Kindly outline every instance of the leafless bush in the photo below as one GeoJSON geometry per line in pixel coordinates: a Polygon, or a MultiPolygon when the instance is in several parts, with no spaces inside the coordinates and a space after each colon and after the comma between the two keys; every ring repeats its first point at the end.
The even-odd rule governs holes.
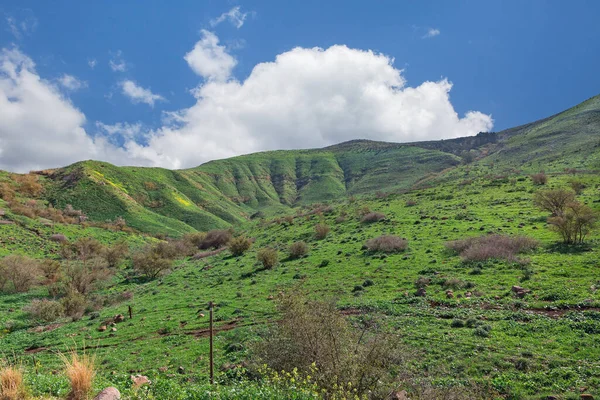
{"type": "Polygon", "coordinates": [[[385,219],[385,214],[378,212],[369,212],[362,217],[361,222],[364,223],[371,223],[378,222],[384,219],[385,219]]]}
{"type": "Polygon", "coordinates": [[[384,252],[388,253],[399,252],[406,250],[408,243],[406,240],[400,237],[391,235],[383,235],[376,238],[371,239],[367,240],[366,245],[367,249],[372,252],[384,252]]]}
{"type": "Polygon", "coordinates": [[[63,307],[61,303],[57,301],[44,299],[34,299],[31,303],[23,308],[23,309],[31,318],[45,322],[50,322],[54,321],[63,316],[64,312],[63,307]]]}
{"type": "Polygon", "coordinates": [[[462,257],[463,261],[485,261],[491,259],[504,259],[512,262],[517,261],[517,254],[532,250],[538,247],[539,243],[535,239],[523,236],[487,235],[489,236],[475,237],[445,243],[447,248],[457,253],[462,257]]]}
{"type": "Polygon", "coordinates": [[[66,259],[73,260],[79,260],[85,264],[88,260],[101,256],[104,249],[103,245],[96,239],[87,237],[83,237],[72,243],[63,244],[61,251],[62,256],[66,259]]]}
{"type": "Polygon", "coordinates": [[[98,258],[89,259],[85,262],[76,260],[64,263],[63,268],[63,282],[67,292],[74,291],[86,295],[96,288],[102,283],[107,281],[112,275],[112,271],[107,266],[105,259],[98,258]]]}
{"type": "Polygon", "coordinates": [[[308,253],[308,245],[303,241],[299,241],[292,243],[289,247],[289,258],[294,259],[302,257],[308,253]]]}
{"type": "Polygon", "coordinates": [[[15,292],[27,292],[32,287],[40,281],[41,275],[38,262],[27,257],[16,255],[9,255],[0,260],[0,290],[4,290],[9,283],[11,283],[15,292]]]}
{"type": "Polygon", "coordinates": [[[548,179],[547,175],[543,172],[539,172],[541,173],[532,174],[531,177],[532,181],[534,185],[544,185],[547,183],[548,179]]]}
{"type": "Polygon", "coordinates": [[[185,235],[184,234],[183,240],[184,240],[188,242],[197,248],[200,248],[202,244],[206,237],[206,233],[202,232],[196,232],[194,233],[189,233],[185,235]]]}
{"type": "Polygon", "coordinates": [[[61,299],[61,303],[64,310],[64,314],[69,317],[73,318],[74,320],[78,320],[83,316],[87,303],[86,297],[82,294],[75,291],[70,291],[66,296],[61,299]]]}
{"type": "Polygon", "coordinates": [[[330,227],[328,225],[324,224],[317,224],[315,227],[315,236],[317,240],[321,240],[325,238],[326,238],[330,231],[330,227]]]}
{"type": "Polygon", "coordinates": [[[46,285],[50,285],[54,284],[59,281],[62,277],[62,266],[58,261],[54,260],[47,259],[39,263],[39,268],[42,274],[45,279],[43,283],[46,285]]]}
{"type": "Polygon", "coordinates": [[[129,246],[126,241],[120,241],[110,246],[105,247],[102,254],[107,263],[110,268],[114,268],[118,266],[121,261],[126,257],[129,251],[129,246]]]}
{"type": "Polygon", "coordinates": [[[217,248],[226,246],[232,238],[232,233],[228,230],[212,230],[207,232],[205,237],[200,244],[199,248],[204,250],[211,248],[217,248]]]}
{"type": "Polygon", "coordinates": [[[574,202],[576,200],[573,192],[563,189],[550,189],[548,190],[540,190],[535,193],[534,198],[534,204],[541,209],[551,213],[552,216],[557,216],[563,214],[567,204],[574,202]]]}
{"type": "Polygon", "coordinates": [[[38,197],[43,191],[43,186],[39,183],[39,179],[37,175],[31,174],[27,174],[23,175],[14,175],[12,176],[15,182],[17,182],[19,186],[18,189],[19,192],[28,197],[38,197]]]}
{"type": "Polygon", "coordinates": [[[252,240],[248,238],[243,236],[238,237],[234,238],[229,241],[229,249],[234,256],[240,256],[244,254],[250,248],[252,244],[252,240]]]}
{"type": "Polygon", "coordinates": [[[571,180],[569,183],[570,186],[577,195],[581,194],[586,187],[587,187],[585,183],[581,181],[577,180],[571,180]]]}
{"type": "Polygon", "coordinates": [[[258,251],[257,256],[257,260],[262,264],[264,268],[269,269],[273,268],[277,264],[278,260],[278,254],[276,250],[271,248],[263,248],[258,251]]]}

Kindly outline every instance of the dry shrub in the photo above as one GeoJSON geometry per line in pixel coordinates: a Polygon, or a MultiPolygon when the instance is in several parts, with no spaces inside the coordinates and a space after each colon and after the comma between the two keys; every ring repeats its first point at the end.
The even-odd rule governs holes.
{"type": "Polygon", "coordinates": [[[286,216],[285,216],[282,218],[280,223],[284,223],[288,225],[288,226],[293,225],[294,219],[294,217],[290,215],[286,216]]]}
{"type": "Polygon", "coordinates": [[[317,224],[315,227],[315,236],[317,240],[321,240],[325,238],[326,238],[330,231],[330,227],[328,225],[324,224],[317,224]]]}
{"type": "Polygon", "coordinates": [[[67,400],[87,400],[90,396],[93,387],[93,383],[95,376],[95,357],[86,354],[80,355],[73,350],[68,358],[65,354],[60,354],[60,357],[64,365],[66,375],[69,381],[71,389],[67,396],[67,400]]]}
{"type": "Polygon", "coordinates": [[[193,233],[189,233],[183,236],[182,240],[183,240],[189,243],[197,248],[200,248],[203,242],[206,237],[206,233],[200,232],[197,232],[193,233]]]}
{"type": "Polygon", "coordinates": [[[196,250],[193,245],[189,242],[184,240],[170,240],[168,241],[163,241],[156,244],[150,249],[151,252],[156,254],[157,257],[171,260],[178,258],[189,256],[193,255],[196,250]]]}
{"type": "Polygon", "coordinates": [[[378,222],[386,218],[385,214],[378,212],[369,212],[362,217],[361,222],[364,223],[371,223],[378,222]]]}
{"type": "Polygon", "coordinates": [[[7,366],[0,369],[0,400],[23,400],[27,398],[27,394],[25,388],[23,380],[23,374],[21,369],[13,366],[7,366]]]}
{"type": "Polygon", "coordinates": [[[489,236],[475,237],[445,243],[447,248],[457,253],[462,257],[463,261],[484,261],[492,259],[501,259],[513,262],[518,261],[517,254],[532,250],[538,247],[539,243],[535,239],[523,236],[487,235],[489,236]]]}
{"type": "Polygon", "coordinates": [[[305,256],[308,252],[308,245],[303,241],[299,241],[292,243],[289,247],[289,257],[292,259],[296,259],[305,256]]]}
{"type": "Polygon", "coordinates": [[[129,251],[129,246],[126,241],[122,240],[109,247],[105,247],[103,251],[103,256],[107,263],[110,268],[114,268],[118,266],[121,261],[126,257],[129,251]]]}
{"type": "Polygon", "coordinates": [[[544,185],[547,183],[548,179],[547,175],[543,172],[539,172],[541,173],[532,174],[531,177],[532,181],[534,185],[544,185]]]}
{"type": "Polygon", "coordinates": [[[38,197],[43,191],[43,186],[39,183],[39,179],[37,175],[31,174],[27,174],[23,175],[13,175],[14,181],[18,183],[18,191],[24,195],[28,197],[38,197]]]}
{"type": "Polygon", "coordinates": [[[172,259],[162,258],[159,254],[149,251],[151,252],[142,252],[133,256],[133,264],[134,270],[150,279],[154,279],[172,267],[172,259]]]}
{"type": "Polygon", "coordinates": [[[324,398],[328,398],[327,394],[333,394],[340,386],[345,387],[351,382],[351,387],[355,389],[352,398],[362,398],[369,393],[369,398],[386,398],[392,387],[393,377],[390,371],[395,366],[400,364],[407,353],[399,350],[399,341],[389,338],[366,329],[362,332],[354,329],[336,308],[333,302],[311,300],[303,294],[288,294],[279,297],[278,310],[281,316],[277,323],[254,348],[260,363],[264,363],[274,371],[292,371],[297,368],[302,375],[311,375],[318,386],[325,391],[324,398]]]}
{"type": "Polygon", "coordinates": [[[45,285],[49,285],[53,284],[57,282],[61,279],[62,275],[62,266],[58,261],[46,259],[42,261],[39,265],[40,270],[42,274],[45,279],[43,283],[45,285]]]}
{"type": "Polygon", "coordinates": [[[65,259],[74,260],[78,260],[84,263],[94,258],[100,257],[104,251],[104,246],[96,239],[87,237],[83,237],[72,243],[63,244],[61,250],[61,254],[65,259]]]}
{"type": "Polygon", "coordinates": [[[34,209],[15,202],[11,202],[9,206],[10,206],[11,211],[16,214],[20,215],[33,219],[36,217],[36,213],[34,209]]]}
{"type": "Polygon", "coordinates": [[[46,322],[50,322],[54,321],[63,316],[64,310],[62,305],[60,302],[53,300],[41,299],[33,299],[30,304],[22,309],[31,317],[36,320],[46,322]]]}
{"type": "Polygon", "coordinates": [[[94,258],[85,262],[79,261],[72,261],[66,262],[63,266],[63,282],[68,292],[73,291],[77,292],[85,296],[90,292],[98,287],[102,283],[106,281],[112,276],[112,271],[108,268],[104,259],[98,258],[94,258]]]}
{"type": "Polygon", "coordinates": [[[149,181],[147,181],[143,183],[143,184],[146,190],[150,190],[151,191],[156,190],[158,189],[158,185],[156,183],[149,181]]]}
{"type": "Polygon", "coordinates": [[[252,244],[252,240],[248,238],[243,236],[239,236],[230,240],[229,245],[229,249],[234,257],[240,256],[244,254],[250,248],[252,244]]]}
{"type": "Polygon", "coordinates": [[[6,201],[11,201],[15,198],[15,193],[13,187],[9,184],[5,182],[1,182],[3,183],[0,183],[0,198],[1,198],[6,201]]]}
{"type": "Polygon", "coordinates": [[[84,213],[80,210],[76,210],[71,204],[67,204],[63,212],[64,214],[65,215],[71,217],[79,217],[84,215],[84,213]]]}
{"type": "Polygon", "coordinates": [[[85,296],[75,291],[70,291],[66,296],[61,299],[61,303],[66,316],[73,318],[73,320],[79,320],[83,315],[85,311],[87,303],[85,296]]]}
{"type": "Polygon", "coordinates": [[[410,199],[406,200],[405,206],[408,207],[412,207],[417,205],[417,201],[413,199],[410,199]]]}
{"type": "Polygon", "coordinates": [[[540,190],[535,193],[534,198],[534,204],[541,209],[551,213],[552,216],[557,216],[563,214],[567,205],[572,202],[576,201],[574,193],[568,190],[562,189],[551,189],[547,190],[540,190]]]}
{"type": "Polygon", "coordinates": [[[570,186],[577,195],[581,194],[586,187],[587,187],[585,183],[581,181],[577,180],[571,180],[569,183],[570,186]]]}
{"type": "Polygon", "coordinates": [[[366,246],[369,251],[374,252],[384,252],[388,253],[399,252],[406,250],[408,243],[406,240],[400,237],[391,235],[383,235],[376,238],[371,239],[366,242],[366,246]]]}
{"type": "Polygon", "coordinates": [[[273,268],[277,264],[278,260],[278,255],[277,251],[271,248],[263,248],[258,251],[257,256],[257,260],[262,264],[264,268],[269,269],[273,268]]]}
{"type": "Polygon", "coordinates": [[[232,233],[228,230],[212,230],[207,232],[205,237],[202,241],[198,247],[203,250],[211,248],[219,248],[227,245],[232,238],[232,233]]]}
{"type": "Polygon", "coordinates": [[[27,257],[18,255],[9,255],[0,260],[0,290],[5,290],[7,285],[12,282],[13,290],[20,293],[29,291],[33,286],[39,282],[41,276],[41,272],[37,261],[27,257]]]}

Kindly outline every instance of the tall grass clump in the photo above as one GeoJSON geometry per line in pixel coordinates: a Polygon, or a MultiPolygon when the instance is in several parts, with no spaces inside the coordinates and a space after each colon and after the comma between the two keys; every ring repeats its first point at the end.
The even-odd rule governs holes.
{"type": "Polygon", "coordinates": [[[0,400],[23,400],[27,398],[25,387],[23,381],[23,374],[20,368],[12,366],[7,366],[0,369],[0,400]]]}
{"type": "Polygon", "coordinates": [[[95,357],[87,354],[80,355],[73,351],[68,356],[63,354],[59,355],[64,365],[65,373],[69,381],[71,389],[67,396],[67,400],[87,400],[90,396],[93,387],[93,383],[95,376],[95,357]]]}
{"type": "Polygon", "coordinates": [[[535,239],[523,236],[495,235],[475,237],[447,242],[445,247],[460,255],[464,262],[479,261],[486,261],[492,259],[505,260],[513,262],[518,261],[517,255],[535,249],[539,246],[539,242],[535,239]]]}
{"type": "Polygon", "coordinates": [[[408,243],[406,240],[400,237],[391,235],[383,235],[366,241],[365,245],[370,252],[382,252],[389,253],[400,252],[406,250],[408,243]]]}

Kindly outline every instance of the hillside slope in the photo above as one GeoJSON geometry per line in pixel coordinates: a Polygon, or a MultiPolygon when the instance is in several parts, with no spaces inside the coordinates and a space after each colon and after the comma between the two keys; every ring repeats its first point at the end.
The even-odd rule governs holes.
{"type": "Polygon", "coordinates": [[[492,167],[492,172],[502,172],[516,167],[527,173],[540,171],[559,172],[567,168],[590,170],[600,169],[600,95],[552,117],[496,133],[481,133],[476,136],[456,139],[402,144],[356,140],[321,149],[265,152],[209,162],[195,168],[173,171],[159,168],[119,167],[103,162],[91,161],[82,162],[48,173],[46,199],[60,209],[68,204],[85,211],[91,219],[101,221],[123,217],[130,226],[141,231],[176,236],[192,231],[226,227],[242,223],[258,212],[268,215],[287,212],[292,207],[374,192],[395,192],[408,189],[432,177],[454,179],[454,174],[446,174],[460,164],[475,158],[475,163],[492,167]]]}

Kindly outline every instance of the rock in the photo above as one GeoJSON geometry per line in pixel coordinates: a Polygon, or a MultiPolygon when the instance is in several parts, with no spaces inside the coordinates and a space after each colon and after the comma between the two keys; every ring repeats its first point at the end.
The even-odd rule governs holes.
{"type": "Polygon", "coordinates": [[[206,316],[202,313],[198,314],[198,317],[202,317],[206,316]]]}
{"type": "Polygon", "coordinates": [[[515,296],[519,298],[523,298],[523,297],[531,292],[531,290],[523,288],[519,286],[512,286],[511,290],[515,295],[515,296]]]}
{"type": "Polygon", "coordinates": [[[117,328],[116,327],[112,327],[111,330],[112,332],[116,332],[117,330],[117,328]]]}
{"type": "Polygon", "coordinates": [[[121,399],[121,395],[119,391],[119,390],[114,387],[108,387],[101,391],[93,400],[119,400],[121,399]]]}
{"type": "Polygon", "coordinates": [[[589,394],[581,394],[580,396],[581,400],[594,400],[594,399],[593,395],[589,394]]]}
{"type": "Polygon", "coordinates": [[[391,398],[397,400],[410,400],[406,391],[404,390],[400,390],[402,391],[394,392],[391,397],[391,398]]]}
{"type": "Polygon", "coordinates": [[[470,298],[472,297],[472,293],[470,292],[466,292],[464,296],[466,297],[464,298],[470,298]]]}
{"type": "Polygon", "coordinates": [[[446,297],[449,299],[454,298],[454,295],[452,290],[447,290],[446,293],[446,297]]]}
{"type": "Polygon", "coordinates": [[[169,369],[168,368],[167,366],[162,366],[164,367],[160,367],[159,370],[161,372],[165,372],[169,369]]]}
{"type": "Polygon", "coordinates": [[[133,383],[133,387],[140,387],[146,384],[150,385],[151,383],[147,376],[141,375],[134,375],[136,376],[131,375],[130,378],[131,379],[133,383]]]}
{"type": "Polygon", "coordinates": [[[103,325],[99,327],[98,330],[98,331],[103,332],[107,330],[107,327],[104,325],[103,325]]]}
{"type": "Polygon", "coordinates": [[[425,297],[426,295],[426,289],[424,288],[420,288],[416,291],[415,295],[421,297],[425,297]]]}
{"type": "Polygon", "coordinates": [[[178,369],[178,373],[183,374],[185,373],[185,370],[183,366],[179,366],[178,369]]]}
{"type": "Polygon", "coordinates": [[[113,320],[116,324],[117,323],[123,322],[125,319],[125,317],[121,314],[119,314],[117,315],[113,318],[113,320]]]}

